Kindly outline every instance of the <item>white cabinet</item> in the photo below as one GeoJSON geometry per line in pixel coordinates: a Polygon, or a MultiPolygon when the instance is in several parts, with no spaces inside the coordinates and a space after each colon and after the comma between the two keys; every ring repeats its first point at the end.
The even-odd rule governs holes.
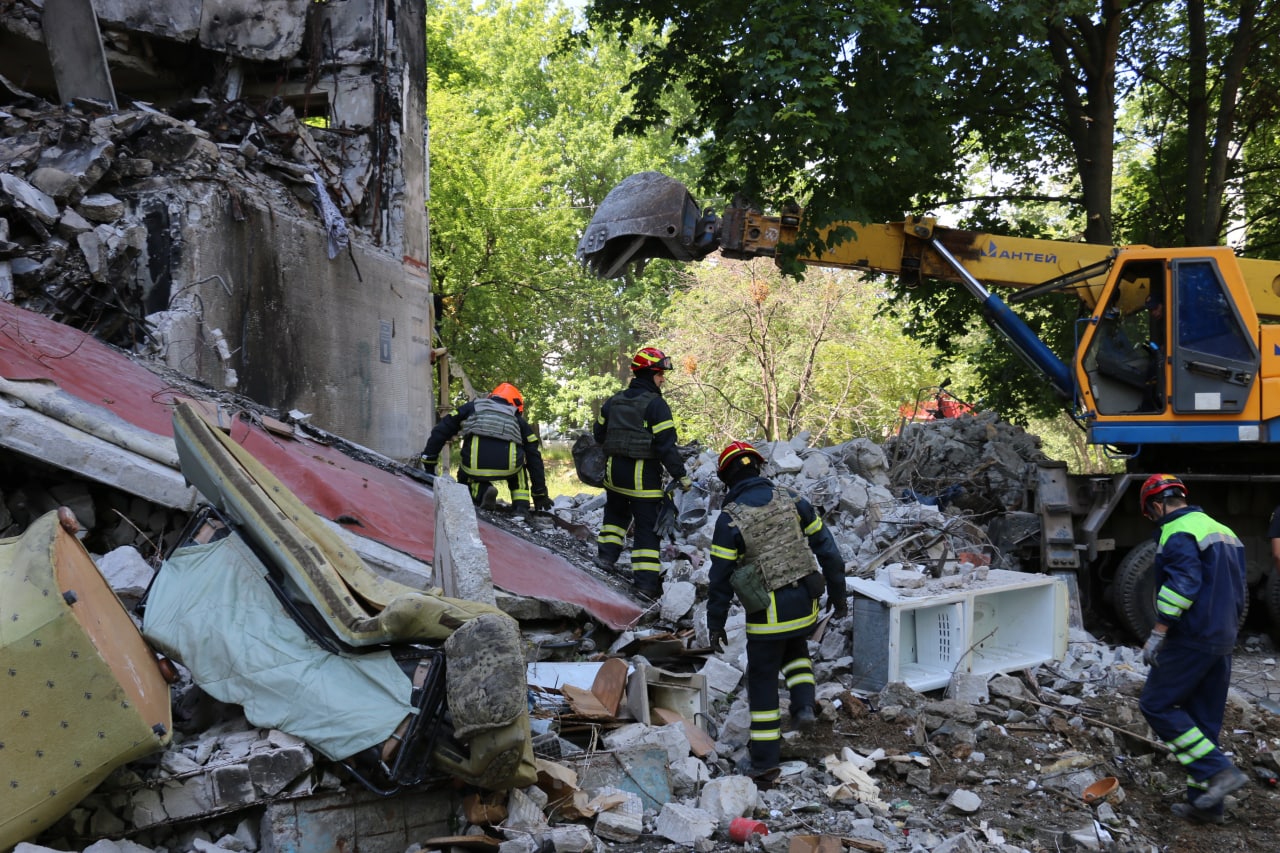
{"type": "Polygon", "coordinates": [[[889,682],[902,682],[920,692],[945,687],[955,672],[984,675],[1012,671],[1065,657],[1068,628],[1068,593],[1065,582],[1051,576],[991,569],[985,579],[948,589],[946,579],[930,581],[922,589],[899,589],[875,581],[853,578],[847,582],[852,593],[854,689],[876,692],[889,682]]]}

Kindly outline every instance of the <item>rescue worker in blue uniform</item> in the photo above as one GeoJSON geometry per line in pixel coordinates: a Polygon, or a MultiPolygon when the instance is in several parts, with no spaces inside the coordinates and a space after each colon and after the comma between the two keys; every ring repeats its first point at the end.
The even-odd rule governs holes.
{"type": "Polygon", "coordinates": [[[1245,549],[1233,531],[1206,515],[1200,507],[1188,504],[1185,484],[1170,474],[1154,474],[1145,481],[1140,492],[1142,513],[1161,526],[1155,560],[1157,592],[1157,621],[1143,649],[1143,659],[1151,668],[1139,702],[1141,711],[1154,732],[1165,741],[1187,773],[1186,801],[1172,804],[1176,815],[1194,822],[1221,824],[1224,820],[1223,799],[1246,784],[1247,778],[1218,747],[1230,680],[1233,650],[1247,595],[1245,549]]]}
{"type": "Polygon", "coordinates": [[[718,457],[718,474],[728,489],[713,532],[707,613],[712,648],[719,652],[727,641],[725,626],[731,601],[736,592],[747,612],[747,685],[750,714],[749,775],[769,782],[780,762],[781,721],[778,681],[780,672],[789,691],[791,724],[797,729],[809,729],[815,721],[816,687],[807,642],[819,619],[819,600],[825,590],[828,606],[839,619],[848,615],[844,562],[833,536],[807,500],[761,476],[763,457],[751,444],[738,440],[725,447],[718,457]]]}
{"type": "Polygon", "coordinates": [[[667,371],[672,369],[671,360],[657,348],[645,347],[637,352],[631,362],[632,379],[628,387],[603,403],[592,433],[606,455],[606,503],[597,542],[596,567],[611,572],[623,552],[628,526],[635,522],[631,555],[632,584],[636,591],[651,598],[661,593],[661,554],[657,527],[659,511],[664,498],[663,469],[686,491],[693,486],[677,448],[677,433],[671,411],[661,392],[667,371]]]}
{"type": "Polygon", "coordinates": [[[460,432],[464,435],[457,481],[469,487],[473,502],[488,509],[495,509],[497,494],[496,481],[505,481],[509,488],[513,510],[526,513],[532,503],[539,510],[551,508],[538,434],[524,418],[524,397],[516,386],[503,382],[486,398],[470,401],[440,420],[431,433],[420,458],[427,473],[436,473],[439,455],[447,443],[460,432]]]}

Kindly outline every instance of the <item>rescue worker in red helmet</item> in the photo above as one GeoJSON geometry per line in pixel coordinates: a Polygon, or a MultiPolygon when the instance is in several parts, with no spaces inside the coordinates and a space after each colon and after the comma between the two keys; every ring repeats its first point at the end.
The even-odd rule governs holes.
{"type": "Polygon", "coordinates": [[[1248,779],[1218,747],[1230,681],[1233,650],[1247,595],[1245,549],[1235,533],[1187,501],[1188,489],[1176,476],[1155,473],[1142,484],[1139,497],[1142,514],[1160,526],[1155,562],[1158,619],[1143,649],[1143,659],[1151,668],[1140,699],[1140,709],[1154,732],[1166,742],[1187,774],[1186,802],[1173,803],[1174,814],[1196,823],[1224,823],[1224,798],[1244,785],[1248,779]]]}
{"type": "Polygon", "coordinates": [[[727,640],[725,628],[731,601],[735,593],[747,611],[747,687],[750,712],[749,775],[770,781],[780,762],[781,717],[778,687],[779,674],[784,675],[790,698],[790,718],[794,728],[807,729],[815,722],[816,684],[807,644],[819,617],[818,601],[824,593],[836,619],[847,616],[847,596],[843,558],[834,538],[810,503],[792,491],[778,486],[761,475],[763,457],[751,444],[737,440],[721,450],[717,472],[728,489],[715,524],[712,543],[707,616],[712,648],[720,652],[727,640]]]}
{"type": "Polygon", "coordinates": [[[607,571],[613,570],[623,551],[628,526],[635,522],[631,558],[632,583],[637,592],[655,598],[661,591],[661,558],[659,537],[656,528],[663,497],[663,469],[686,490],[693,486],[677,448],[677,433],[671,411],[661,392],[667,371],[672,369],[671,359],[655,347],[644,347],[636,353],[631,362],[632,379],[628,387],[605,402],[593,427],[594,439],[601,444],[606,458],[606,503],[597,542],[596,566],[607,571]]]}
{"type": "Polygon", "coordinates": [[[440,453],[448,442],[460,432],[464,435],[457,481],[469,487],[474,504],[490,509],[496,508],[497,488],[494,482],[505,481],[510,492],[513,510],[526,513],[531,503],[542,511],[551,507],[538,433],[524,418],[524,396],[515,385],[503,382],[487,396],[465,404],[440,420],[431,433],[422,454],[421,461],[428,473],[435,474],[440,453]]]}

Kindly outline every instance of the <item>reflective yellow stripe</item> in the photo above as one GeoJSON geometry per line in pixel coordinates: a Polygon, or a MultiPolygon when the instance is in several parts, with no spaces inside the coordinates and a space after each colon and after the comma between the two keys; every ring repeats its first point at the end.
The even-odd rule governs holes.
{"type": "Polygon", "coordinates": [[[781,739],[781,734],[780,729],[760,730],[752,729],[750,732],[750,741],[775,741],[781,739]]]}
{"type": "Polygon", "coordinates": [[[815,517],[815,520],[805,528],[804,533],[807,536],[811,536],[819,531],[823,529],[823,524],[821,519],[815,517]]]}
{"type": "Polygon", "coordinates": [[[779,721],[781,717],[780,709],[773,709],[764,711],[754,711],[750,712],[750,718],[752,722],[770,722],[779,721]]]}
{"type": "MultiPolygon", "coordinates": [[[[776,603],[771,603],[768,613],[770,620],[766,623],[756,623],[748,622],[746,628],[747,634],[760,635],[767,635],[786,632],[812,626],[817,623],[818,607],[814,600],[811,613],[805,616],[785,622],[776,622],[776,603]]],[[[771,601],[776,601],[771,593],[771,601]]]]}
{"type": "Polygon", "coordinates": [[[1193,601],[1183,596],[1166,585],[1160,588],[1157,598],[1157,609],[1164,615],[1178,617],[1192,605],[1193,601]]]}
{"type": "Polygon", "coordinates": [[[1204,737],[1203,733],[1197,727],[1193,727],[1168,743],[1176,752],[1179,748],[1188,746],[1196,742],[1204,737]]]}
{"type": "Polygon", "coordinates": [[[815,678],[812,672],[794,675],[786,679],[786,686],[790,688],[800,684],[816,684],[815,678]]]}
{"type": "MultiPolygon", "coordinates": [[[[661,488],[653,489],[639,489],[619,487],[614,481],[613,470],[613,464],[615,460],[625,462],[625,457],[610,457],[606,465],[606,474],[605,483],[608,490],[630,497],[639,498],[661,499],[664,493],[661,488]]],[[[634,460],[634,469],[632,483],[643,483],[643,470],[644,460],[634,460]]]]}
{"type": "Polygon", "coordinates": [[[674,428],[674,422],[671,420],[667,420],[651,426],[651,431],[655,434],[659,432],[674,428]]]}
{"type": "Polygon", "coordinates": [[[738,559],[739,553],[736,548],[726,548],[722,546],[718,546],[713,544],[710,549],[710,553],[713,558],[717,557],[725,560],[734,561],[738,559]]]}
{"type": "Polygon", "coordinates": [[[801,668],[809,669],[813,668],[810,658],[797,658],[782,667],[781,672],[785,675],[801,668]]]}

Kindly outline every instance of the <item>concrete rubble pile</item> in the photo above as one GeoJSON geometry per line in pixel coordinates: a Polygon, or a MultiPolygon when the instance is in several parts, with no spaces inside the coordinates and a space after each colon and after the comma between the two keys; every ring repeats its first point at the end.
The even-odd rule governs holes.
{"type": "MultiPolygon", "coordinates": [[[[1046,459],[1036,437],[988,412],[971,417],[908,424],[902,433],[882,445],[860,438],[831,447],[809,448],[807,433],[790,440],[757,445],[767,461],[765,475],[802,495],[819,510],[840,545],[849,574],[869,577],[886,562],[935,567],[940,563],[955,565],[960,557],[1009,570],[1022,568],[1015,553],[1005,553],[986,528],[990,519],[1026,511],[1033,464],[1046,459]]],[[[695,563],[694,581],[705,584],[707,573],[700,556],[709,547],[723,488],[716,475],[716,454],[705,450],[687,461],[696,488],[689,494],[676,493],[678,515],[675,542],[664,557],[688,557],[695,563]]],[[[586,530],[597,530],[603,511],[602,495],[559,501],[555,510],[564,522],[586,530]]]]}
{"type": "MultiPolygon", "coordinates": [[[[620,635],[606,655],[563,665],[599,675],[603,660],[624,658],[633,674],[625,686],[596,677],[590,689],[573,689],[560,669],[561,687],[538,687],[543,661],[531,665],[539,780],[536,786],[503,793],[468,793],[441,813],[440,798],[420,803],[425,813],[436,810],[436,823],[424,822],[405,851],[471,849],[485,836],[505,853],[600,851],[629,843],[637,849],[727,849],[735,818],[759,820],[768,830],[749,844],[770,852],[818,848],[825,836],[859,851],[1016,851],[1108,849],[1121,838],[1129,851],[1162,849],[1115,796],[1091,808],[1061,809],[1060,802],[1080,802],[1085,788],[1116,772],[1157,787],[1177,784],[1178,772],[1153,750],[1139,751],[1123,731],[1150,736],[1135,709],[1103,726],[1088,716],[1100,696],[1135,692],[1146,672],[1135,649],[1092,642],[1074,643],[1066,659],[1039,667],[1033,676],[998,675],[986,683],[982,700],[973,703],[919,693],[899,683],[857,696],[842,683],[850,650],[847,630],[829,630],[811,646],[819,688],[820,719],[848,743],[817,761],[786,760],[778,786],[764,789],[734,770],[748,743],[749,715],[740,690],[746,648],[740,611],[730,622],[730,646],[722,656],[674,657],[679,663],[700,662],[697,674],[660,671],[632,651],[643,646],[644,627],[620,635]],[[657,683],[705,689],[699,725],[683,718],[663,725],[655,707],[635,706],[635,671],[657,683]],[[1009,816],[983,811],[992,790],[1019,790],[1028,801],[1053,804],[1061,819],[1012,840],[1009,816]],[[874,720],[897,735],[892,744],[857,736],[874,720]],[[1029,744],[1038,757],[1033,764],[1014,751],[1029,744]],[[889,781],[910,794],[888,797],[889,781]]],[[[305,744],[280,732],[254,729],[234,707],[213,702],[185,677],[175,688],[178,734],[168,751],[120,770],[39,841],[17,846],[18,853],[73,849],[104,853],[277,849],[265,834],[294,801],[319,802],[353,786],[305,744]],[[75,838],[115,838],[81,847],[75,838]]],[[[117,554],[101,562],[104,573],[126,600],[148,581],[138,562],[117,554]]],[[[657,613],[657,629],[673,615],[675,598],[691,606],[684,581],[671,581],[657,613]]],[[[693,634],[690,615],[682,613],[664,627],[671,632],[693,634]]],[[[784,742],[798,744],[803,735],[788,730],[784,742]]],[[[1247,709],[1247,700],[1234,694],[1233,705],[1247,709]]],[[[426,788],[448,789],[445,779],[426,788]]]]}
{"type": "MultiPolygon", "coordinates": [[[[132,108],[98,115],[89,110],[66,110],[11,89],[25,105],[0,109],[4,132],[0,148],[0,297],[122,346],[164,353],[171,343],[164,335],[176,330],[169,310],[193,307],[177,293],[169,304],[166,283],[148,281],[149,262],[148,235],[163,237],[171,205],[184,205],[183,194],[211,185],[231,194],[262,193],[277,210],[307,216],[331,208],[330,225],[345,234],[345,217],[355,216],[368,177],[349,166],[325,181],[322,177],[350,158],[351,152],[334,150],[330,134],[315,133],[278,99],[259,109],[244,102],[194,100],[166,113],[140,103],[132,108]]],[[[235,386],[233,370],[225,384],[235,386]]]]}
{"type": "MultiPolygon", "coordinates": [[[[709,851],[740,842],[768,851],[839,849],[965,853],[1085,849],[1162,850],[1117,795],[1085,807],[1084,790],[1110,775],[1161,788],[1178,784],[1178,773],[1155,748],[1133,702],[1103,724],[1090,716],[1103,696],[1135,695],[1146,673],[1135,648],[1107,646],[1079,632],[1064,658],[1017,673],[983,678],[977,693],[940,695],[893,682],[873,692],[850,689],[851,624],[829,624],[810,646],[818,682],[820,724],[833,732],[822,753],[785,761],[778,785],[762,787],[736,770],[746,751],[750,721],[742,683],[745,667],[744,613],[734,605],[725,653],[708,655],[705,621],[706,552],[719,498],[711,452],[690,459],[698,487],[680,502],[676,535],[666,549],[665,592],[638,624],[613,636],[570,628],[580,642],[565,645],[542,623],[525,623],[538,784],[505,792],[451,792],[444,777],[381,801],[296,737],[251,726],[236,706],[222,705],[203,693],[181,666],[173,692],[177,733],[167,751],[120,769],[59,823],[17,851],[89,850],[93,853],[279,849],[282,828],[295,827],[304,803],[317,821],[330,797],[415,805],[416,821],[369,819],[361,850],[459,850],[485,846],[511,853],[602,851],[610,847],[709,851]],[[1049,824],[990,810],[994,791],[1010,791],[1059,815],[1049,824]],[[768,834],[741,838],[748,825],[768,834]]],[[[1006,452],[1013,445],[1034,459],[1035,440],[991,417],[974,417],[966,423],[928,424],[909,436],[916,449],[951,461],[931,482],[890,476],[895,449],[860,440],[822,450],[806,448],[803,440],[760,445],[772,475],[820,505],[847,558],[850,577],[884,575],[888,553],[902,572],[945,564],[959,580],[990,547],[957,501],[941,508],[925,492],[962,484],[967,499],[981,505],[1007,500],[1018,488],[1022,456],[1006,452]]],[[[134,604],[150,581],[150,567],[126,545],[97,560],[124,603],[134,604]]],[[[598,523],[599,496],[560,497],[553,512],[567,529],[598,523]]],[[[565,540],[566,551],[582,545],[533,516],[513,522],[565,540]]],[[[785,731],[783,755],[795,754],[808,735],[785,731]]],[[[1232,695],[1248,726],[1257,721],[1246,697],[1232,695]]]]}

